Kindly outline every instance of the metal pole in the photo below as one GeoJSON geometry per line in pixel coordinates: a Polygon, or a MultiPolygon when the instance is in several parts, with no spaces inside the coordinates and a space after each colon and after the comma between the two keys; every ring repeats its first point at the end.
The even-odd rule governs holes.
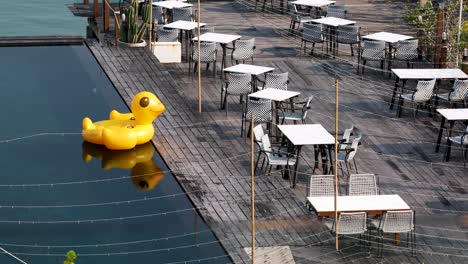
{"type": "Polygon", "coordinates": [[[200,49],[200,39],[199,41],[200,35],[200,12],[201,14],[200,7],[200,0],[198,0],[197,3],[197,33],[198,39],[197,43],[198,55],[198,61],[197,65],[198,75],[198,110],[201,114],[202,110],[202,105],[201,76],[201,68],[200,49]]]}
{"type": "Polygon", "coordinates": [[[462,22],[462,16],[463,4],[463,0],[460,0],[459,15],[458,27],[457,42],[457,47],[456,60],[456,64],[458,68],[459,62],[459,56],[460,40],[461,36],[462,22]]]}
{"type": "Polygon", "coordinates": [[[153,25],[152,10],[152,0],[148,0],[148,4],[150,5],[149,17],[150,15],[149,30],[149,48],[151,51],[152,47],[152,28],[153,30],[152,25],[153,25]]]}
{"type": "Polygon", "coordinates": [[[334,169],[334,176],[335,180],[334,193],[334,199],[335,221],[335,233],[336,235],[335,240],[336,248],[337,252],[339,250],[339,246],[338,231],[339,230],[338,221],[337,199],[338,193],[338,164],[337,160],[338,156],[338,124],[339,116],[338,118],[339,105],[338,100],[339,100],[338,96],[339,86],[338,79],[336,79],[335,82],[335,95],[336,93],[335,101],[336,99],[335,106],[335,146],[334,165],[333,163],[334,169]]]}
{"type": "Polygon", "coordinates": [[[252,112],[251,114],[251,127],[250,131],[251,131],[250,135],[251,143],[251,217],[252,239],[252,247],[251,251],[252,257],[252,264],[254,264],[255,239],[255,203],[254,205],[255,197],[255,183],[254,179],[255,175],[254,158],[254,137],[253,133],[254,129],[254,116],[252,112]]]}

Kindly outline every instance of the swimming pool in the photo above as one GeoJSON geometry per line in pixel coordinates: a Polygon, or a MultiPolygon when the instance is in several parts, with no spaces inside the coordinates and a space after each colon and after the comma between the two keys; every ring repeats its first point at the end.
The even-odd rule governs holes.
{"type": "MultiPolygon", "coordinates": [[[[62,263],[67,250],[74,250],[80,255],[75,264],[160,263],[188,263],[202,259],[204,263],[226,263],[230,261],[220,243],[199,215],[188,198],[151,144],[126,152],[112,152],[84,143],[80,135],[82,118],[88,116],[95,120],[107,119],[112,109],[128,113],[127,107],[86,46],[0,47],[0,88],[2,92],[0,114],[3,123],[0,132],[0,231],[0,246],[29,263],[62,263]],[[129,177],[142,174],[144,177],[129,177]]],[[[3,254],[0,257],[0,263],[18,263],[3,254]]]]}

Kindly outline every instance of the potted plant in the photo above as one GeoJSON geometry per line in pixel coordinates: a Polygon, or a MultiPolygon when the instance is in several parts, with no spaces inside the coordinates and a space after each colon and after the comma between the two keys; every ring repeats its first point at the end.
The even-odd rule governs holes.
{"type": "MultiPolygon", "coordinates": [[[[149,15],[144,16],[143,22],[140,25],[138,22],[138,0],[132,0],[132,4],[128,9],[123,12],[122,17],[122,22],[120,28],[120,36],[119,45],[126,47],[145,47],[147,42],[143,39],[147,29],[150,19],[149,15]]],[[[148,9],[152,7],[150,5],[144,5],[144,13],[150,14],[148,9]]]]}

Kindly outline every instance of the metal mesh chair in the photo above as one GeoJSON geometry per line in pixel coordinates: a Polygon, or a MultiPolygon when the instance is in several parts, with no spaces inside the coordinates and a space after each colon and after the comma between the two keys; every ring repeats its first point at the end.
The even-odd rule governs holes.
{"type": "Polygon", "coordinates": [[[287,104],[286,103],[279,109],[281,118],[282,118],[281,123],[282,124],[284,124],[286,120],[293,121],[295,125],[299,121],[300,121],[304,124],[306,122],[307,112],[311,109],[310,105],[313,98],[313,96],[310,96],[306,101],[303,102],[291,103],[288,104],[293,107],[289,107],[283,106],[287,104]]]}
{"type": "MultiPolygon", "coordinates": [[[[364,72],[365,65],[367,61],[380,61],[381,63],[381,67],[382,71],[384,69],[385,53],[386,44],[382,41],[374,41],[364,40],[362,43],[362,48],[360,56],[360,61],[362,61],[362,69],[361,74],[365,73],[364,72]]],[[[358,63],[358,74],[359,72],[359,61],[358,63]]]]}
{"type": "Polygon", "coordinates": [[[299,26],[297,30],[299,31],[300,27],[300,25],[311,21],[315,19],[305,13],[299,12],[296,6],[297,5],[291,4],[293,3],[288,3],[289,14],[291,18],[291,20],[289,28],[289,34],[294,34],[294,31],[297,23],[299,26]]]}
{"type": "Polygon", "coordinates": [[[428,81],[418,81],[416,89],[413,93],[405,94],[399,94],[399,101],[397,111],[397,117],[401,116],[404,100],[410,101],[417,106],[414,109],[414,116],[416,116],[421,103],[422,104],[425,103],[427,104],[431,99],[433,95],[434,87],[435,87],[436,79],[428,81]]]}
{"type": "Polygon", "coordinates": [[[353,45],[358,44],[360,44],[360,27],[358,26],[339,26],[337,30],[337,43],[340,44],[350,44],[351,54],[353,57],[354,55],[353,45]]]}
{"type": "Polygon", "coordinates": [[[351,142],[350,141],[351,135],[354,129],[354,128],[353,124],[350,128],[346,129],[345,130],[341,139],[340,140],[340,146],[339,144],[340,150],[342,150],[346,149],[351,142]]]}
{"type": "Polygon", "coordinates": [[[184,21],[193,21],[194,19],[191,6],[187,8],[173,8],[172,11],[172,18],[174,22],[177,21],[181,20],[184,21]]]}
{"type": "Polygon", "coordinates": [[[166,24],[167,20],[165,16],[165,14],[162,7],[158,6],[153,6],[152,17],[153,24],[157,25],[161,25],[166,24]]]}
{"type": "Polygon", "coordinates": [[[447,143],[446,160],[448,160],[450,156],[451,147],[451,143],[454,143],[460,145],[463,152],[463,157],[464,167],[466,164],[466,160],[468,149],[468,126],[467,126],[465,131],[462,135],[450,137],[447,138],[447,143]]]}
{"type": "MultiPolygon", "coordinates": [[[[202,42],[200,42],[200,62],[203,63],[207,63],[207,70],[209,69],[210,63],[213,63],[213,76],[216,77],[216,66],[217,54],[216,43],[202,42]]],[[[192,50],[192,54],[190,64],[193,62],[194,66],[193,70],[194,74],[197,70],[198,60],[198,48],[194,48],[192,50]]],[[[194,46],[196,47],[198,44],[195,40],[194,42],[194,46]]],[[[191,64],[189,66],[189,72],[191,68],[191,64]]]]}
{"type": "MultiPolygon", "coordinates": [[[[311,55],[313,55],[314,48],[316,43],[322,43],[324,42],[324,38],[321,24],[309,23],[305,23],[303,26],[303,34],[301,44],[301,48],[303,44],[304,46],[304,55],[306,52],[307,46],[307,42],[311,42],[312,44],[311,55]]],[[[323,49],[323,43],[322,45],[322,51],[323,49]]]]}
{"type": "MultiPolygon", "coordinates": [[[[215,32],[215,28],[211,26],[202,26],[204,27],[200,27],[200,34],[202,35],[206,33],[213,33],[215,32]]],[[[192,33],[194,37],[197,37],[198,35],[198,29],[194,29],[193,31],[192,29],[192,33]]]]}
{"type": "Polygon", "coordinates": [[[410,240],[408,244],[411,246],[413,255],[415,254],[414,246],[416,242],[416,237],[414,219],[414,212],[411,210],[406,210],[402,211],[389,211],[384,214],[381,220],[374,220],[370,222],[371,226],[379,231],[381,239],[381,248],[379,256],[383,250],[383,235],[391,233],[408,233],[407,240],[410,240]]]}
{"type": "Polygon", "coordinates": [[[176,29],[166,29],[160,26],[160,27],[157,28],[157,42],[178,42],[179,36],[178,32],[180,32],[176,29]]]}
{"type": "Polygon", "coordinates": [[[225,75],[226,79],[221,89],[221,108],[225,108],[227,115],[228,111],[228,106],[227,97],[228,95],[235,96],[240,96],[240,100],[242,104],[242,99],[244,95],[246,96],[252,92],[251,75],[246,73],[232,73],[230,72],[225,75]]]}
{"type": "MultiPolygon", "coordinates": [[[[272,119],[272,107],[271,100],[267,100],[248,97],[247,100],[245,111],[243,111],[241,130],[241,138],[244,134],[244,132],[246,125],[247,127],[246,123],[251,121],[251,114],[253,113],[255,124],[266,123],[269,130],[272,119]]],[[[247,133],[248,135],[250,132],[250,125],[247,133]]]]}
{"type": "Polygon", "coordinates": [[[348,187],[348,196],[367,195],[378,195],[379,191],[375,175],[373,174],[351,174],[349,178],[348,187]]]}
{"type": "MultiPolygon", "coordinates": [[[[362,133],[359,133],[353,140],[351,144],[343,148],[339,146],[338,158],[337,160],[338,162],[343,175],[345,175],[344,170],[344,168],[343,163],[346,167],[347,171],[347,175],[350,175],[350,166],[351,162],[353,162],[356,173],[358,173],[357,165],[355,160],[354,158],[357,152],[360,141],[362,138],[362,133]]],[[[343,143],[340,144],[344,145],[343,143]]]]}
{"type": "Polygon", "coordinates": [[[334,175],[311,175],[309,178],[308,193],[308,197],[334,196],[334,175]]]}
{"type": "Polygon", "coordinates": [[[407,66],[409,69],[410,65],[410,61],[411,62],[418,60],[419,53],[418,50],[418,41],[419,40],[416,39],[412,40],[406,40],[397,42],[395,46],[394,59],[396,61],[405,61],[407,62],[407,66]]]}
{"type": "MultiPolygon", "coordinates": [[[[258,87],[259,91],[260,90],[267,88],[271,88],[283,90],[287,90],[289,82],[288,77],[288,72],[284,72],[286,73],[266,73],[265,81],[262,83],[264,83],[262,87],[258,87]]],[[[263,81],[258,80],[261,82],[263,81]]]]}
{"type": "Polygon", "coordinates": [[[254,51],[256,47],[255,46],[255,38],[251,38],[253,39],[243,40],[235,40],[233,50],[231,54],[231,63],[235,60],[237,64],[241,59],[245,64],[245,60],[251,58],[253,64],[254,60],[254,51]]]}
{"type": "Polygon", "coordinates": [[[466,105],[465,100],[468,99],[468,79],[466,80],[462,80],[456,79],[452,88],[451,92],[442,94],[437,94],[435,100],[435,106],[439,105],[438,104],[438,100],[440,99],[444,101],[446,101],[450,103],[452,107],[456,107],[457,103],[462,103],[464,108],[466,105]]]}
{"type": "Polygon", "coordinates": [[[330,227],[330,223],[326,223],[333,233],[337,232],[340,235],[353,235],[360,234],[358,235],[364,234],[367,230],[367,212],[357,212],[351,213],[341,212],[338,217],[338,230],[336,230],[336,225],[334,221],[330,227]]]}
{"type": "Polygon", "coordinates": [[[264,154],[267,162],[267,167],[268,175],[272,174],[271,173],[271,170],[273,166],[277,166],[281,167],[281,172],[283,176],[284,173],[284,169],[290,170],[290,166],[294,166],[296,161],[296,160],[293,155],[291,155],[287,153],[281,152],[277,152],[272,149],[270,141],[268,135],[264,135],[261,140],[262,143],[261,148],[262,153],[264,154]]]}
{"type": "Polygon", "coordinates": [[[347,18],[347,13],[346,6],[342,5],[332,5],[328,7],[327,12],[327,17],[335,17],[344,19],[347,18]]]}

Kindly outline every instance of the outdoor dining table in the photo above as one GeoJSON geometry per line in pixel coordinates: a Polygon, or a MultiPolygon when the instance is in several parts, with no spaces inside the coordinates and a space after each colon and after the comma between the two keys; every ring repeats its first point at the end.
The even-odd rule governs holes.
{"type": "MultiPolygon", "coordinates": [[[[438,135],[436,147],[435,152],[439,152],[443,131],[445,129],[447,129],[448,138],[452,136],[452,131],[455,121],[464,121],[468,120],[468,108],[459,108],[457,109],[438,109],[436,110],[442,117],[441,123],[438,135]],[[449,123],[448,127],[445,127],[445,122],[448,121],[449,123]]],[[[451,142],[449,141],[448,140],[447,145],[448,150],[445,159],[447,161],[449,161],[450,155],[451,142]]]]}
{"type": "Polygon", "coordinates": [[[237,64],[237,65],[229,67],[224,69],[223,72],[246,73],[252,75],[252,91],[255,92],[257,91],[257,76],[261,74],[265,74],[274,70],[274,68],[270,67],[261,66],[246,64],[237,64]]]}
{"type": "MultiPolygon", "coordinates": [[[[296,161],[295,166],[294,175],[292,179],[292,187],[294,188],[296,183],[299,166],[300,156],[301,150],[303,146],[307,145],[320,146],[327,146],[330,166],[333,171],[332,147],[335,143],[335,138],[320,124],[304,124],[302,125],[278,125],[278,129],[280,130],[284,137],[288,139],[290,143],[296,147],[296,161]]],[[[314,170],[318,165],[318,157],[319,156],[315,155],[315,163],[314,170]]],[[[290,144],[289,150],[292,149],[290,144]]]]}
{"type": "Polygon", "coordinates": [[[320,0],[297,0],[289,3],[292,4],[302,6],[315,8],[317,18],[319,16],[319,12],[320,8],[331,5],[336,3],[336,1],[320,0]]]}
{"type": "MultiPolygon", "coordinates": [[[[197,22],[185,21],[180,20],[176,21],[162,26],[165,28],[177,29],[181,31],[186,31],[190,32],[194,29],[198,27],[198,23],[197,22]]],[[[188,61],[189,59],[189,50],[188,46],[189,42],[188,32],[186,35],[186,44],[185,42],[186,50],[186,57],[188,61]]],[[[206,25],[206,23],[200,23],[201,28],[202,27],[206,25]]]]}
{"type": "Polygon", "coordinates": [[[323,17],[325,18],[321,18],[312,20],[310,22],[317,23],[327,26],[328,28],[326,36],[327,36],[328,40],[331,44],[331,49],[333,53],[337,53],[336,45],[337,47],[336,30],[340,26],[351,25],[356,23],[355,21],[334,17],[323,17]]]}
{"type": "Polygon", "coordinates": [[[444,80],[457,79],[468,79],[468,75],[461,70],[457,68],[445,69],[434,69],[392,69],[392,71],[395,75],[396,79],[390,104],[390,109],[392,109],[395,101],[395,99],[399,85],[400,80],[402,80],[401,90],[403,91],[405,85],[408,80],[428,80],[435,79],[439,80],[446,79],[444,80]]]}
{"type": "MultiPolygon", "coordinates": [[[[200,41],[218,43],[221,45],[223,53],[222,55],[221,70],[223,70],[226,64],[226,50],[227,44],[231,43],[241,38],[241,36],[228,34],[217,33],[207,32],[209,33],[202,34],[200,37],[200,41]]],[[[198,41],[198,37],[195,37],[191,40],[198,41]]],[[[223,74],[221,74],[221,78],[223,78],[223,74]]]]}
{"type": "Polygon", "coordinates": [[[167,9],[182,8],[194,6],[192,4],[186,3],[185,4],[186,0],[182,0],[176,1],[172,0],[170,1],[165,1],[153,2],[152,5],[157,6],[159,6],[167,9]]]}

